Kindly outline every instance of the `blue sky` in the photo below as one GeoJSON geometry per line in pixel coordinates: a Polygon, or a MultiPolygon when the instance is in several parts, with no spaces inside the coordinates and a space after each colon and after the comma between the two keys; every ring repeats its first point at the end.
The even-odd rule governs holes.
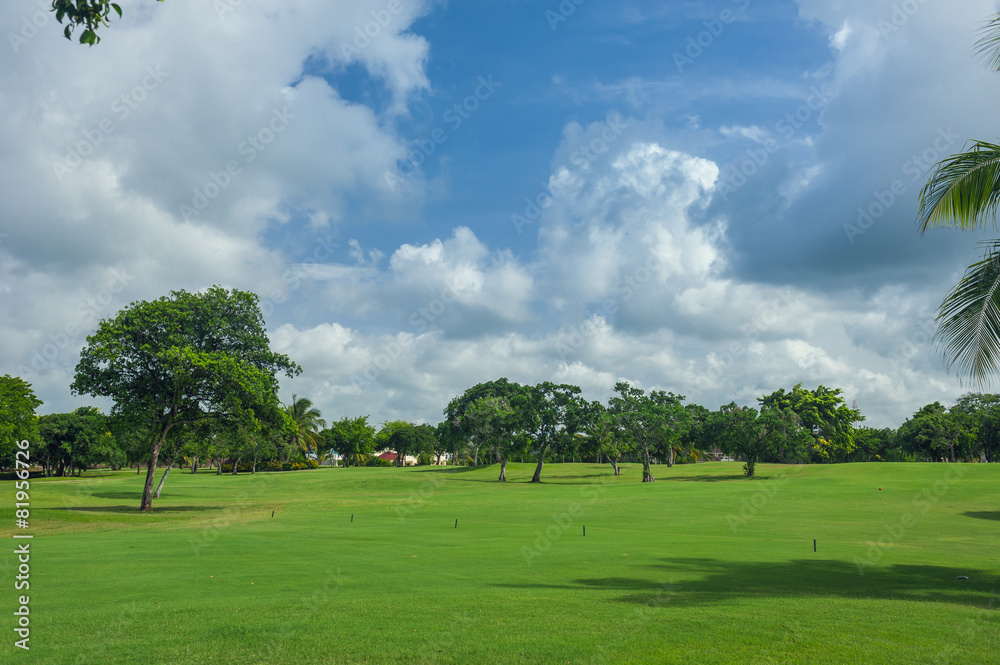
{"type": "Polygon", "coordinates": [[[931,338],[936,305],[979,252],[976,236],[941,230],[921,237],[914,229],[916,198],[930,165],[974,138],[993,139],[1000,78],[982,69],[973,52],[977,27],[999,9],[993,0],[905,0],[649,2],[491,1],[477,3],[295,0],[130,3],[94,49],[69,43],[37,4],[17,0],[0,9],[8,45],[1,50],[0,233],[0,371],[30,379],[50,413],[95,401],[68,391],[79,350],[96,323],[130,301],[219,284],[260,293],[273,344],[306,369],[282,391],[312,397],[329,420],[361,414],[436,423],[449,398],[475,383],[504,376],[527,384],[547,380],[579,384],[590,399],[605,399],[618,379],[676,392],[711,408],[801,384],[836,386],[877,426],[896,426],[926,402],[951,403],[968,388],[948,372],[931,338]]]}

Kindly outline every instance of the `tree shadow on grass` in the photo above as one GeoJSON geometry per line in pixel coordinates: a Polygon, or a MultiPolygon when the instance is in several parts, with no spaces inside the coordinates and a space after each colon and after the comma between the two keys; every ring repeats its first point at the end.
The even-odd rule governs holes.
{"type": "MultiPolygon", "coordinates": [[[[139,513],[139,501],[137,500],[135,504],[124,506],[111,506],[55,507],[47,508],[51,510],[81,512],[128,513],[139,513]]],[[[225,508],[221,506],[160,506],[154,505],[151,513],[173,513],[192,512],[215,511],[225,508]]]]}
{"type": "Polygon", "coordinates": [[[1000,521],[1000,511],[968,511],[961,514],[972,518],[979,519],[996,521],[1000,521]]]}
{"type": "Polygon", "coordinates": [[[86,493],[90,496],[99,498],[116,499],[133,499],[137,500],[141,498],[142,493],[142,489],[140,486],[137,490],[127,491],[112,491],[92,492],[86,493]]]}
{"type": "Polygon", "coordinates": [[[854,563],[832,560],[801,560],[747,563],[700,558],[668,559],[650,566],[658,572],[647,578],[614,577],[573,580],[566,584],[506,584],[498,586],[532,589],[566,589],[616,591],[627,592],[617,598],[618,602],[640,604],[651,607],[668,606],[698,606],[724,602],[735,599],[829,597],[852,599],[877,599],[951,603],[983,608],[988,606],[993,590],[1000,585],[1000,576],[995,572],[965,568],[902,564],[882,567],[866,566],[862,575],[854,563]],[[956,578],[967,575],[966,581],[956,578]]]}
{"type": "MultiPolygon", "coordinates": [[[[731,474],[727,475],[688,475],[684,476],[664,475],[656,480],[671,481],[706,482],[723,482],[746,481],[748,480],[744,474],[731,474]]],[[[753,482],[760,480],[769,480],[773,478],[765,476],[758,476],[748,481],[753,482]]]]}

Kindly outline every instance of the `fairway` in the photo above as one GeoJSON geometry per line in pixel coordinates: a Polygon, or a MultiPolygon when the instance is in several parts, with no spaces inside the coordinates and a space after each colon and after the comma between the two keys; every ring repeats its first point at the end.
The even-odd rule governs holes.
{"type": "MultiPolygon", "coordinates": [[[[34,479],[31,483],[31,651],[15,650],[9,629],[2,662],[59,664],[326,663],[1000,663],[1000,469],[997,465],[857,464],[818,466],[759,465],[757,480],[744,479],[739,462],[653,468],[658,482],[642,485],[640,465],[626,465],[618,478],[607,465],[547,464],[541,485],[529,484],[534,465],[510,464],[507,484],[496,483],[497,467],[337,469],[235,476],[174,471],[150,515],[137,512],[143,477],[131,472],[89,472],[81,479],[34,479]]],[[[14,579],[18,563],[8,547],[1,560],[6,581],[14,579]]],[[[14,524],[12,501],[4,506],[3,525],[14,524]]],[[[5,606],[9,625],[16,598],[8,592],[5,606]]]]}

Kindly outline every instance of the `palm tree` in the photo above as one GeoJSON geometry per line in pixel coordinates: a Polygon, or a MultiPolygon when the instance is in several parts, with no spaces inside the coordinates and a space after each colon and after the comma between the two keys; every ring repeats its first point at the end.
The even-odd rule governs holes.
{"type": "MultiPolygon", "coordinates": [[[[286,414],[295,422],[298,432],[292,443],[307,453],[314,451],[318,453],[319,445],[322,439],[320,432],[326,428],[326,422],[321,417],[320,411],[314,407],[312,401],[306,398],[299,398],[293,393],[292,403],[284,406],[286,414]]],[[[290,455],[290,448],[286,461],[290,455]]]]}
{"type": "MultiPolygon", "coordinates": [[[[960,374],[968,375],[979,387],[984,387],[990,375],[1000,369],[1000,240],[985,242],[986,248],[984,258],[968,267],[963,277],[941,303],[937,316],[939,323],[938,337],[944,346],[944,354],[948,367],[957,366],[960,374]]],[[[1000,206],[1000,145],[981,141],[973,141],[971,148],[939,162],[919,196],[918,223],[921,234],[930,228],[951,227],[966,231],[997,227],[997,213],[1000,206]]],[[[996,15],[982,29],[976,49],[990,71],[1000,71],[1000,15],[996,15]]]]}

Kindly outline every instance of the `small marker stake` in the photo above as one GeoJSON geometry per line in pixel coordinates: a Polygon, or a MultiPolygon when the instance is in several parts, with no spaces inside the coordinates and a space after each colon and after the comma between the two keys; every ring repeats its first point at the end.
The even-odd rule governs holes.
{"type": "Polygon", "coordinates": [[[272,517],[271,515],[272,519],[274,516],[274,512],[276,511],[272,510],[272,517]]]}
{"type": "Polygon", "coordinates": [[[583,529],[583,535],[585,538],[586,532],[586,528],[584,524],[583,529]]]}
{"type": "Polygon", "coordinates": [[[817,547],[816,540],[815,538],[813,542],[814,546],[814,552],[818,551],[817,550],[817,547]]]}
{"type": "Polygon", "coordinates": [[[457,528],[458,524],[458,520],[456,517],[455,526],[454,528],[458,529],[457,528]]]}
{"type": "Polygon", "coordinates": [[[351,521],[353,524],[353,513],[351,516],[351,521]]]}

